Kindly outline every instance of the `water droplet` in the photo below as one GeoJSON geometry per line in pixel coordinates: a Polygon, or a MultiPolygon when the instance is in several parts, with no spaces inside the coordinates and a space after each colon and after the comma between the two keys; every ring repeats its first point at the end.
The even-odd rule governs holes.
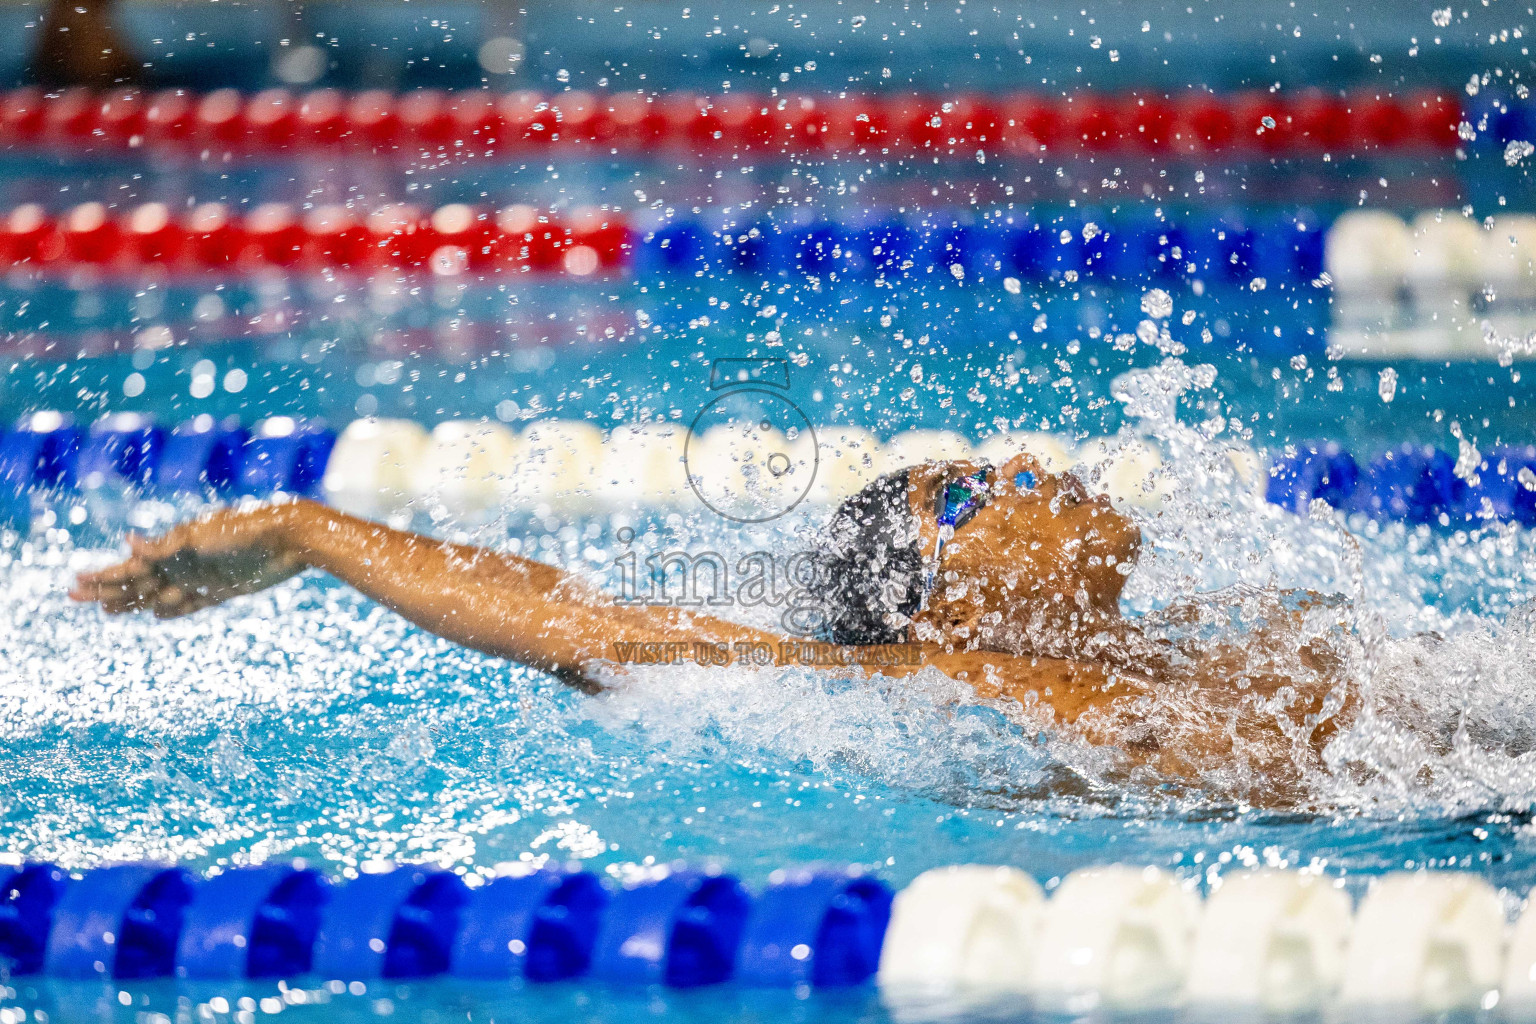
{"type": "Polygon", "coordinates": [[[1378,394],[1384,403],[1392,402],[1396,393],[1398,376],[1396,370],[1390,366],[1381,370],[1379,376],[1378,394]]]}
{"type": "Polygon", "coordinates": [[[1154,288],[1149,290],[1141,296],[1140,305],[1142,312],[1154,318],[1165,319],[1172,315],[1174,306],[1171,295],[1163,289],[1154,288]]]}

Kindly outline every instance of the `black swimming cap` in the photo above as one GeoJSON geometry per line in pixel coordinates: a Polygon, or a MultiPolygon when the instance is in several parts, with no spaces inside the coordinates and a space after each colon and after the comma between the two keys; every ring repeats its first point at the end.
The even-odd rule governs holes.
{"type": "Polygon", "coordinates": [[[851,645],[900,643],[906,640],[905,618],[915,613],[920,605],[924,563],[908,501],[909,471],[905,469],[879,478],[841,504],[828,522],[818,566],[823,581],[824,639],[833,643],[851,645]]]}

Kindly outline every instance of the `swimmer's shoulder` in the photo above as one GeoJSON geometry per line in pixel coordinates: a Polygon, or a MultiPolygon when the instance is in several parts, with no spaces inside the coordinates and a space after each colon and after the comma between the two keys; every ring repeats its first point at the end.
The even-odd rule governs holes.
{"type": "Polygon", "coordinates": [[[1024,655],[982,650],[968,651],[948,651],[936,646],[922,645],[922,655],[911,670],[928,666],[973,687],[982,699],[1008,699],[1024,704],[1044,703],[1052,707],[1059,719],[1070,722],[1086,711],[1103,707],[1121,698],[1134,696],[1146,681],[1132,678],[1106,665],[1080,660],[1024,655]]]}

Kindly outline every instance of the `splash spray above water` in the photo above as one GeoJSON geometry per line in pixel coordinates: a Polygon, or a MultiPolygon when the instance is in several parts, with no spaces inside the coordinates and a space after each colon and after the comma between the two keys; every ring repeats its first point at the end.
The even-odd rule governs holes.
{"type": "MultiPolygon", "coordinates": [[[[1238,694],[1260,675],[1318,679],[1322,661],[1335,682],[1313,721],[1329,733],[1319,759],[1300,738],[1288,764],[1236,747],[1232,757],[1176,781],[1137,770],[1110,749],[1081,741],[1081,731],[1050,729],[1030,707],[984,701],[936,674],[864,687],[801,673],[683,668],[627,670],[591,707],[598,722],[637,731],[665,749],[806,761],[818,771],[878,780],[959,803],[975,803],[979,792],[1002,807],[1046,799],[1188,811],[1283,790],[1282,801],[1313,809],[1392,814],[1407,808],[1429,813],[1528,808],[1536,786],[1529,750],[1536,732],[1536,683],[1526,668],[1532,637],[1522,606],[1530,594],[1536,547],[1523,530],[1493,522],[1469,532],[1441,532],[1347,518],[1321,504],[1299,518],[1265,502],[1242,426],[1215,413],[1192,425],[1178,413],[1194,399],[1216,399],[1216,368],[1171,357],[1116,379],[1112,390],[1130,424],[1078,468],[1097,487],[1151,449],[1162,457],[1147,463],[1141,490],[1160,499],[1157,511],[1138,513],[1148,544],[1124,594],[1124,607],[1151,637],[1207,652],[1227,650],[1238,694]],[[877,722],[902,723],[901,739],[922,738],[924,760],[877,722]],[[957,718],[966,722],[962,743],[952,733],[957,718]]],[[[1280,733],[1295,733],[1284,694],[1265,698],[1256,690],[1251,699],[1217,701],[1172,691],[1137,708],[1141,727],[1161,730],[1164,744],[1174,745],[1181,733],[1268,718],[1280,733]]]]}
{"type": "MultiPolygon", "coordinates": [[[[1536,546],[1525,530],[1495,522],[1459,533],[1346,519],[1322,505],[1299,517],[1264,502],[1250,436],[1221,406],[1216,368],[1167,354],[1158,331],[1153,365],[1121,375],[1110,389],[1129,422],[1117,436],[1083,448],[1085,480],[1143,496],[1153,508],[1133,510],[1147,542],[1122,604],[1150,638],[1232,653],[1233,674],[1316,674],[1319,659],[1337,667],[1339,684],[1320,715],[1355,703],[1316,756],[1299,745],[1285,765],[1247,750],[1179,781],[1128,762],[1119,749],[1052,726],[1035,704],[991,702],[931,669],[908,679],[849,679],[846,672],[752,668],[625,667],[596,698],[567,694],[546,678],[454,650],[367,604],[308,579],[177,624],[112,619],[63,603],[62,586],[80,565],[105,557],[50,540],[10,541],[3,568],[14,610],[0,634],[0,663],[13,666],[0,697],[16,759],[3,818],[27,848],[74,863],[115,856],[271,856],[299,851],[350,865],[409,849],[485,864],[502,854],[648,855],[638,802],[677,830],[724,788],[738,804],[700,816],[715,829],[787,785],[864,800],[992,810],[1017,823],[1128,815],[1154,821],[1203,814],[1247,800],[1275,772],[1285,776],[1293,804],[1327,813],[1444,815],[1530,808],[1536,797],[1536,690],[1532,596],[1536,546]],[[1284,596],[1292,588],[1324,595],[1312,604],[1284,596]]],[[[729,529],[713,517],[649,516],[646,535],[661,547],[793,548],[819,528],[822,512],[729,529]]],[[[610,529],[504,518],[481,532],[598,577],[612,554],[610,529]]],[[[1173,692],[1136,708],[1142,731],[1213,730],[1236,716],[1286,718],[1274,697],[1199,707],[1173,692]]],[[[948,386],[942,375],[925,371],[922,387],[948,386]]]]}

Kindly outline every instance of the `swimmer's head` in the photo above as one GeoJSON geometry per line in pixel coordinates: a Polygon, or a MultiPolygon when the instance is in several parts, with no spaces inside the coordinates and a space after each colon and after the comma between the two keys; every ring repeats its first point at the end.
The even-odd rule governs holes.
{"type": "Polygon", "coordinates": [[[1050,474],[1032,457],[1024,453],[995,468],[964,461],[927,463],[882,477],[842,504],[830,519],[821,567],[825,583],[826,639],[843,644],[896,643],[915,638],[964,647],[1017,630],[1090,622],[1114,615],[1125,578],[1139,553],[1140,531],[1102,496],[1092,496],[1072,474],[1050,474]],[[986,471],[987,485],[975,511],[957,525],[936,561],[931,557],[942,530],[938,520],[948,487],[986,471]]]}

